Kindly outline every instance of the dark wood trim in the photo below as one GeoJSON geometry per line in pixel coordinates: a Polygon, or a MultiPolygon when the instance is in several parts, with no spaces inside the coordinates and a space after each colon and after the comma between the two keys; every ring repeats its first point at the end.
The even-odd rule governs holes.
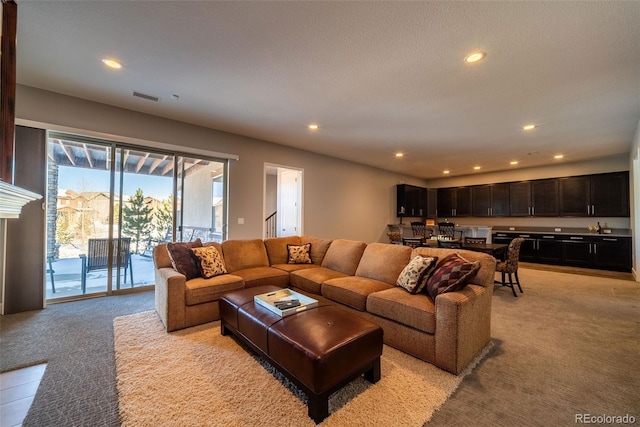
{"type": "Polygon", "coordinates": [[[2,0],[2,30],[0,71],[1,81],[0,91],[1,119],[0,170],[0,180],[13,184],[14,139],[15,133],[15,103],[16,81],[16,46],[17,24],[17,3],[13,0],[2,0]]]}

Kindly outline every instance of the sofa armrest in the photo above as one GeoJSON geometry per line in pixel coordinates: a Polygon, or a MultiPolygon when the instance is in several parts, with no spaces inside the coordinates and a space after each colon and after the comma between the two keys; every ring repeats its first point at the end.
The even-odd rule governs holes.
{"type": "Polygon", "coordinates": [[[186,327],[186,277],[172,268],[165,267],[155,269],[155,304],[156,310],[168,332],[186,327]]]}
{"type": "Polygon", "coordinates": [[[436,365],[458,375],[478,353],[483,349],[490,339],[492,288],[488,288],[478,285],[471,284],[459,291],[440,294],[435,298],[436,312],[435,354],[436,365]]]}

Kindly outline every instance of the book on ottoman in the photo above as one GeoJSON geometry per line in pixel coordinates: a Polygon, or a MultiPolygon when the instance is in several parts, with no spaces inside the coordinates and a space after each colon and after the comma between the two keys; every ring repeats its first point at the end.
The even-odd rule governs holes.
{"type": "Polygon", "coordinates": [[[318,301],[299,293],[289,289],[282,289],[282,290],[261,294],[254,296],[254,302],[283,317],[285,317],[298,312],[316,307],[318,305],[318,301]]]}

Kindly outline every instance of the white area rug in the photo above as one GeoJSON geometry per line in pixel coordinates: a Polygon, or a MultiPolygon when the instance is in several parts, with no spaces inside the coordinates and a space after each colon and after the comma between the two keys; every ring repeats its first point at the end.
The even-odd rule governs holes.
{"type": "MultiPolygon", "coordinates": [[[[116,318],[114,322],[115,350],[120,417],[123,426],[261,426],[315,426],[307,414],[306,400],[295,387],[273,369],[244,348],[234,338],[220,336],[220,322],[214,322],[167,334],[154,310],[133,315],[116,318]]],[[[492,346],[491,342],[465,372],[456,376],[387,346],[384,347],[381,363],[382,377],[378,383],[370,384],[361,377],[332,395],[329,401],[330,416],[320,425],[325,426],[422,426],[456,389],[464,378],[492,346]]]]}

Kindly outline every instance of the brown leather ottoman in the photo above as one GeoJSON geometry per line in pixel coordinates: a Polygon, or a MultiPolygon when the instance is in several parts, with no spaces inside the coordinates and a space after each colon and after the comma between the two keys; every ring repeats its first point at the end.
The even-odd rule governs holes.
{"type": "Polygon", "coordinates": [[[380,360],[383,344],[383,331],[379,326],[333,305],[326,304],[285,317],[280,316],[253,302],[253,296],[281,289],[274,286],[262,286],[231,292],[220,299],[221,333],[225,336],[229,330],[267,360],[301,389],[308,396],[308,414],[317,424],[328,416],[328,399],[331,394],[364,373],[366,379],[375,384],[380,378],[380,360]]]}

